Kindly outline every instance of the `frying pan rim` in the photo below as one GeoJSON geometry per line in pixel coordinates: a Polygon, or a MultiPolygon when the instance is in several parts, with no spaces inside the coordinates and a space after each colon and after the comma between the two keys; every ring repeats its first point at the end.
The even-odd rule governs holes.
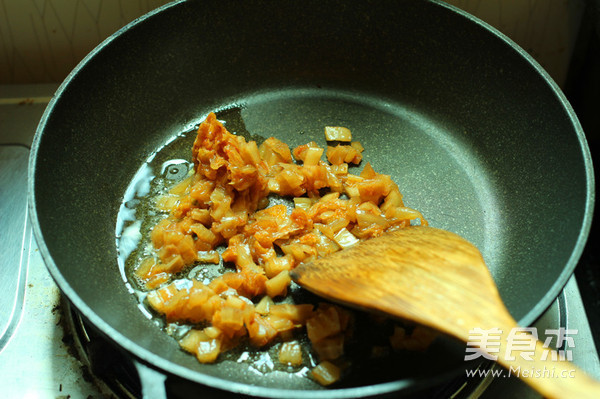
{"type": "MultiPolygon", "coordinates": [[[[33,140],[29,161],[28,180],[28,207],[33,233],[43,260],[55,281],[62,291],[83,316],[111,340],[135,357],[156,367],[162,372],[174,374],[193,381],[230,392],[268,397],[329,398],[333,397],[346,398],[377,394],[383,394],[414,386],[415,381],[406,379],[360,387],[325,390],[292,390],[248,385],[208,375],[174,363],[152,352],[126,337],[106,322],[89,306],[80,298],[63,276],[53,259],[45,243],[38,218],[35,197],[35,174],[38,151],[46,124],[63,93],[80,70],[116,38],[136,25],[167,9],[189,0],[177,0],[162,6],[132,21],[107,38],[89,53],[71,72],[60,85],[42,115],[33,140]]],[[[558,295],[572,274],[584,249],[591,226],[595,197],[594,173],[590,151],[582,128],[573,109],[561,89],[533,57],[500,31],[474,16],[454,6],[438,0],[426,0],[430,3],[444,7],[478,25],[501,40],[530,64],[549,86],[559,102],[566,111],[577,136],[582,154],[586,176],[586,201],[582,225],[576,242],[569,258],[550,290],[518,321],[520,325],[529,326],[547,309],[558,295]]]]}
{"type": "Polygon", "coordinates": [[[518,324],[524,326],[531,326],[550,306],[560,293],[573,273],[582,254],[590,232],[595,203],[595,179],[592,158],[585,134],[576,114],[570,103],[558,85],[547,72],[533,57],[514,41],[494,27],[478,18],[457,7],[439,0],[428,0],[431,2],[451,10],[461,15],[495,35],[507,44],[521,56],[524,60],[528,62],[550,87],[559,102],[567,113],[576,133],[580,146],[584,163],[586,175],[586,204],[581,228],[573,250],[562,271],[550,289],[527,314],[518,320],[518,324]]]}

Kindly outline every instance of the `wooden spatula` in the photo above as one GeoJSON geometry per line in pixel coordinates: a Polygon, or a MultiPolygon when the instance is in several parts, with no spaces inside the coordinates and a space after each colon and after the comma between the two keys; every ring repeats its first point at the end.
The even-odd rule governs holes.
{"type": "Polygon", "coordinates": [[[475,246],[456,234],[435,228],[414,226],[389,233],[360,243],[352,247],[298,267],[291,272],[292,277],[298,284],[322,297],[358,308],[380,312],[431,327],[465,342],[469,341],[471,330],[477,328],[486,331],[502,331],[494,342],[499,346],[486,345],[485,340],[471,340],[470,344],[493,356],[497,356],[497,361],[546,397],[555,398],[600,398],[600,385],[571,363],[550,352],[540,341],[519,334],[518,345],[514,345],[515,338],[509,334],[518,326],[503,304],[493,279],[479,251],[475,246]]]}

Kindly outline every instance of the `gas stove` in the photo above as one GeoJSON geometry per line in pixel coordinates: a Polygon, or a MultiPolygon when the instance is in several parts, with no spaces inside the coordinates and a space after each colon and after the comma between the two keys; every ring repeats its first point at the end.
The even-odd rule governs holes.
{"type": "MultiPolygon", "coordinates": [[[[93,331],[63,297],[47,271],[32,235],[27,216],[27,167],[30,146],[39,119],[58,86],[54,84],[39,85],[0,86],[0,222],[2,238],[0,242],[2,257],[0,265],[2,271],[0,305],[0,379],[5,398],[82,398],[114,397],[133,398],[142,396],[135,368],[123,366],[122,355],[93,331]],[[107,353],[115,353],[115,356],[101,356],[107,353]]],[[[572,277],[560,295],[534,326],[540,331],[563,328],[577,331],[572,349],[573,362],[596,378],[600,380],[600,362],[576,280],[572,277]]],[[[451,381],[443,391],[442,397],[465,398],[497,398],[504,397],[537,398],[541,397],[516,378],[467,378],[451,381]]],[[[168,397],[182,397],[199,387],[182,384],[186,388],[177,392],[168,392],[168,397]]]]}

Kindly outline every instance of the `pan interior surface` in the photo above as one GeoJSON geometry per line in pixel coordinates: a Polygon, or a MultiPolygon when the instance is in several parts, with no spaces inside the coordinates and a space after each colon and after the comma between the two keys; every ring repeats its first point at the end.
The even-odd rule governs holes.
{"type": "MultiPolygon", "coordinates": [[[[492,204],[495,199],[483,167],[473,168],[480,163],[469,150],[468,143],[461,143],[441,126],[399,104],[390,103],[378,98],[345,91],[319,88],[282,88],[276,91],[266,91],[242,98],[217,110],[217,115],[229,130],[259,144],[269,137],[277,137],[293,148],[312,141],[324,146],[324,126],[336,125],[350,128],[354,139],[365,146],[363,162],[357,167],[351,167],[351,173],[358,174],[366,162],[370,162],[376,171],[393,176],[400,185],[407,206],[413,206],[410,198],[420,198],[418,205],[424,212],[442,216],[438,221],[434,215],[431,223],[461,232],[475,241],[487,252],[489,258],[498,260],[496,245],[487,231],[493,231],[498,217],[492,204]],[[389,136],[397,137],[393,142],[388,141],[389,136]],[[440,210],[439,201],[446,205],[440,210]]],[[[356,371],[340,385],[348,387],[362,386],[367,383],[392,381],[399,375],[417,375],[422,372],[431,373],[432,368],[442,374],[463,360],[448,341],[442,341],[427,352],[403,353],[401,359],[391,358],[354,366],[356,371]],[[367,381],[362,377],[366,368],[370,369],[367,381]],[[415,373],[415,364],[421,364],[424,369],[415,373]]],[[[267,353],[251,362],[236,360],[248,357],[235,351],[226,357],[230,359],[210,368],[211,372],[236,376],[236,380],[268,387],[320,389],[307,375],[308,369],[296,370],[292,373],[268,366],[267,353]],[[256,374],[262,375],[259,381],[255,380],[256,374]]],[[[153,153],[138,173],[128,193],[145,186],[142,180],[158,176],[161,180],[170,178],[164,165],[174,162],[189,161],[195,130],[186,134],[177,136],[153,153]]],[[[126,194],[126,201],[144,200],[146,190],[142,189],[139,197],[126,194]]],[[[180,173],[179,177],[169,182],[166,187],[175,184],[186,175],[180,173]]],[[[270,203],[292,202],[274,196],[270,203]]],[[[124,221],[123,230],[129,225],[139,228],[138,224],[124,221]]],[[[130,215],[131,209],[124,206],[122,210],[124,216],[130,215]]],[[[300,304],[310,294],[300,294],[300,304]]],[[[308,298],[309,303],[318,303],[318,298],[308,298]]],[[[127,273],[123,270],[123,279],[128,280],[127,273]]],[[[122,260],[121,266],[124,270],[126,261],[122,260]]],[[[117,236],[123,236],[117,228],[117,236]]],[[[216,265],[207,268],[219,269],[216,265]]],[[[183,172],[187,170],[180,164],[183,172]]],[[[176,345],[171,349],[177,351],[176,345]]]]}
{"type": "MultiPolygon", "coordinates": [[[[114,235],[117,215],[124,194],[136,172],[154,154],[212,111],[237,110],[239,118],[226,119],[228,129],[265,138],[273,135],[293,147],[312,140],[322,144],[324,125],[347,126],[365,148],[363,164],[370,161],[376,171],[393,176],[408,206],[421,210],[431,225],[461,234],[480,248],[512,316],[529,325],[552,302],[573,269],[587,231],[593,195],[591,166],[583,134],[565,99],[539,67],[512,44],[475,21],[435,2],[391,1],[365,1],[349,6],[334,2],[190,1],[176,3],[124,29],[97,49],[67,78],[41,120],[31,153],[30,190],[34,230],[46,263],[63,292],[99,329],[125,349],[158,367],[195,381],[239,392],[269,395],[253,388],[318,389],[306,378],[287,373],[260,374],[232,361],[202,366],[140,312],[119,271],[114,235]]],[[[385,375],[374,371],[344,383],[349,389],[393,383],[382,390],[401,389],[418,381],[427,382],[462,365],[464,353],[443,342],[429,354],[406,354],[406,362],[385,375]]],[[[191,142],[182,144],[174,158],[189,159],[191,142]]],[[[357,391],[327,390],[351,397],[357,391]]]]}

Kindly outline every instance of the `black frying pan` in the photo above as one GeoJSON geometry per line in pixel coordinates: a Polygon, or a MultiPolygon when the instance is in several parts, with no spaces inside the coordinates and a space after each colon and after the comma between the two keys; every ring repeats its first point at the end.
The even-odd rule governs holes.
{"type": "MultiPolygon", "coordinates": [[[[324,391],[306,380],[283,374],[256,375],[240,364],[200,365],[140,312],[134,297],[128,292],[118,268],[115,241],[115,220],[127,185],[149,155],[213,110],[236,108],[247,132],[264,137],[276,136],[292,146],[312,140],[322,141],[322,126],[330,124],[348,126],[366,149],[364,156],[379,171],[394,176],[408,204],[422,211],[432,225],[459,233],[480,247],[510,312],[522,325],[530,325],[553,301],[573,271],[587,237],[594,199],[591,161],[583,132],[569,104],[554,82],[522,49],[480,21],[438,1],[367,1],[355,2],[315,1],[180,1],[162,8],[125,27],[93,51],[63,83],[42,118],[33,145],[30,168],[30,204],[34,230],[42,255],[62,291],[91,323],[123,349],[156,370],[167,371],[185,379],[227,391],[274,397],[351,397],[399,391],[433,381],[462,365],[463,352],[407,357],[406,363],[387,375],[371,372],[324,391]]],[[[190,158],[186,149],[177,156],[190,158]]]]}

